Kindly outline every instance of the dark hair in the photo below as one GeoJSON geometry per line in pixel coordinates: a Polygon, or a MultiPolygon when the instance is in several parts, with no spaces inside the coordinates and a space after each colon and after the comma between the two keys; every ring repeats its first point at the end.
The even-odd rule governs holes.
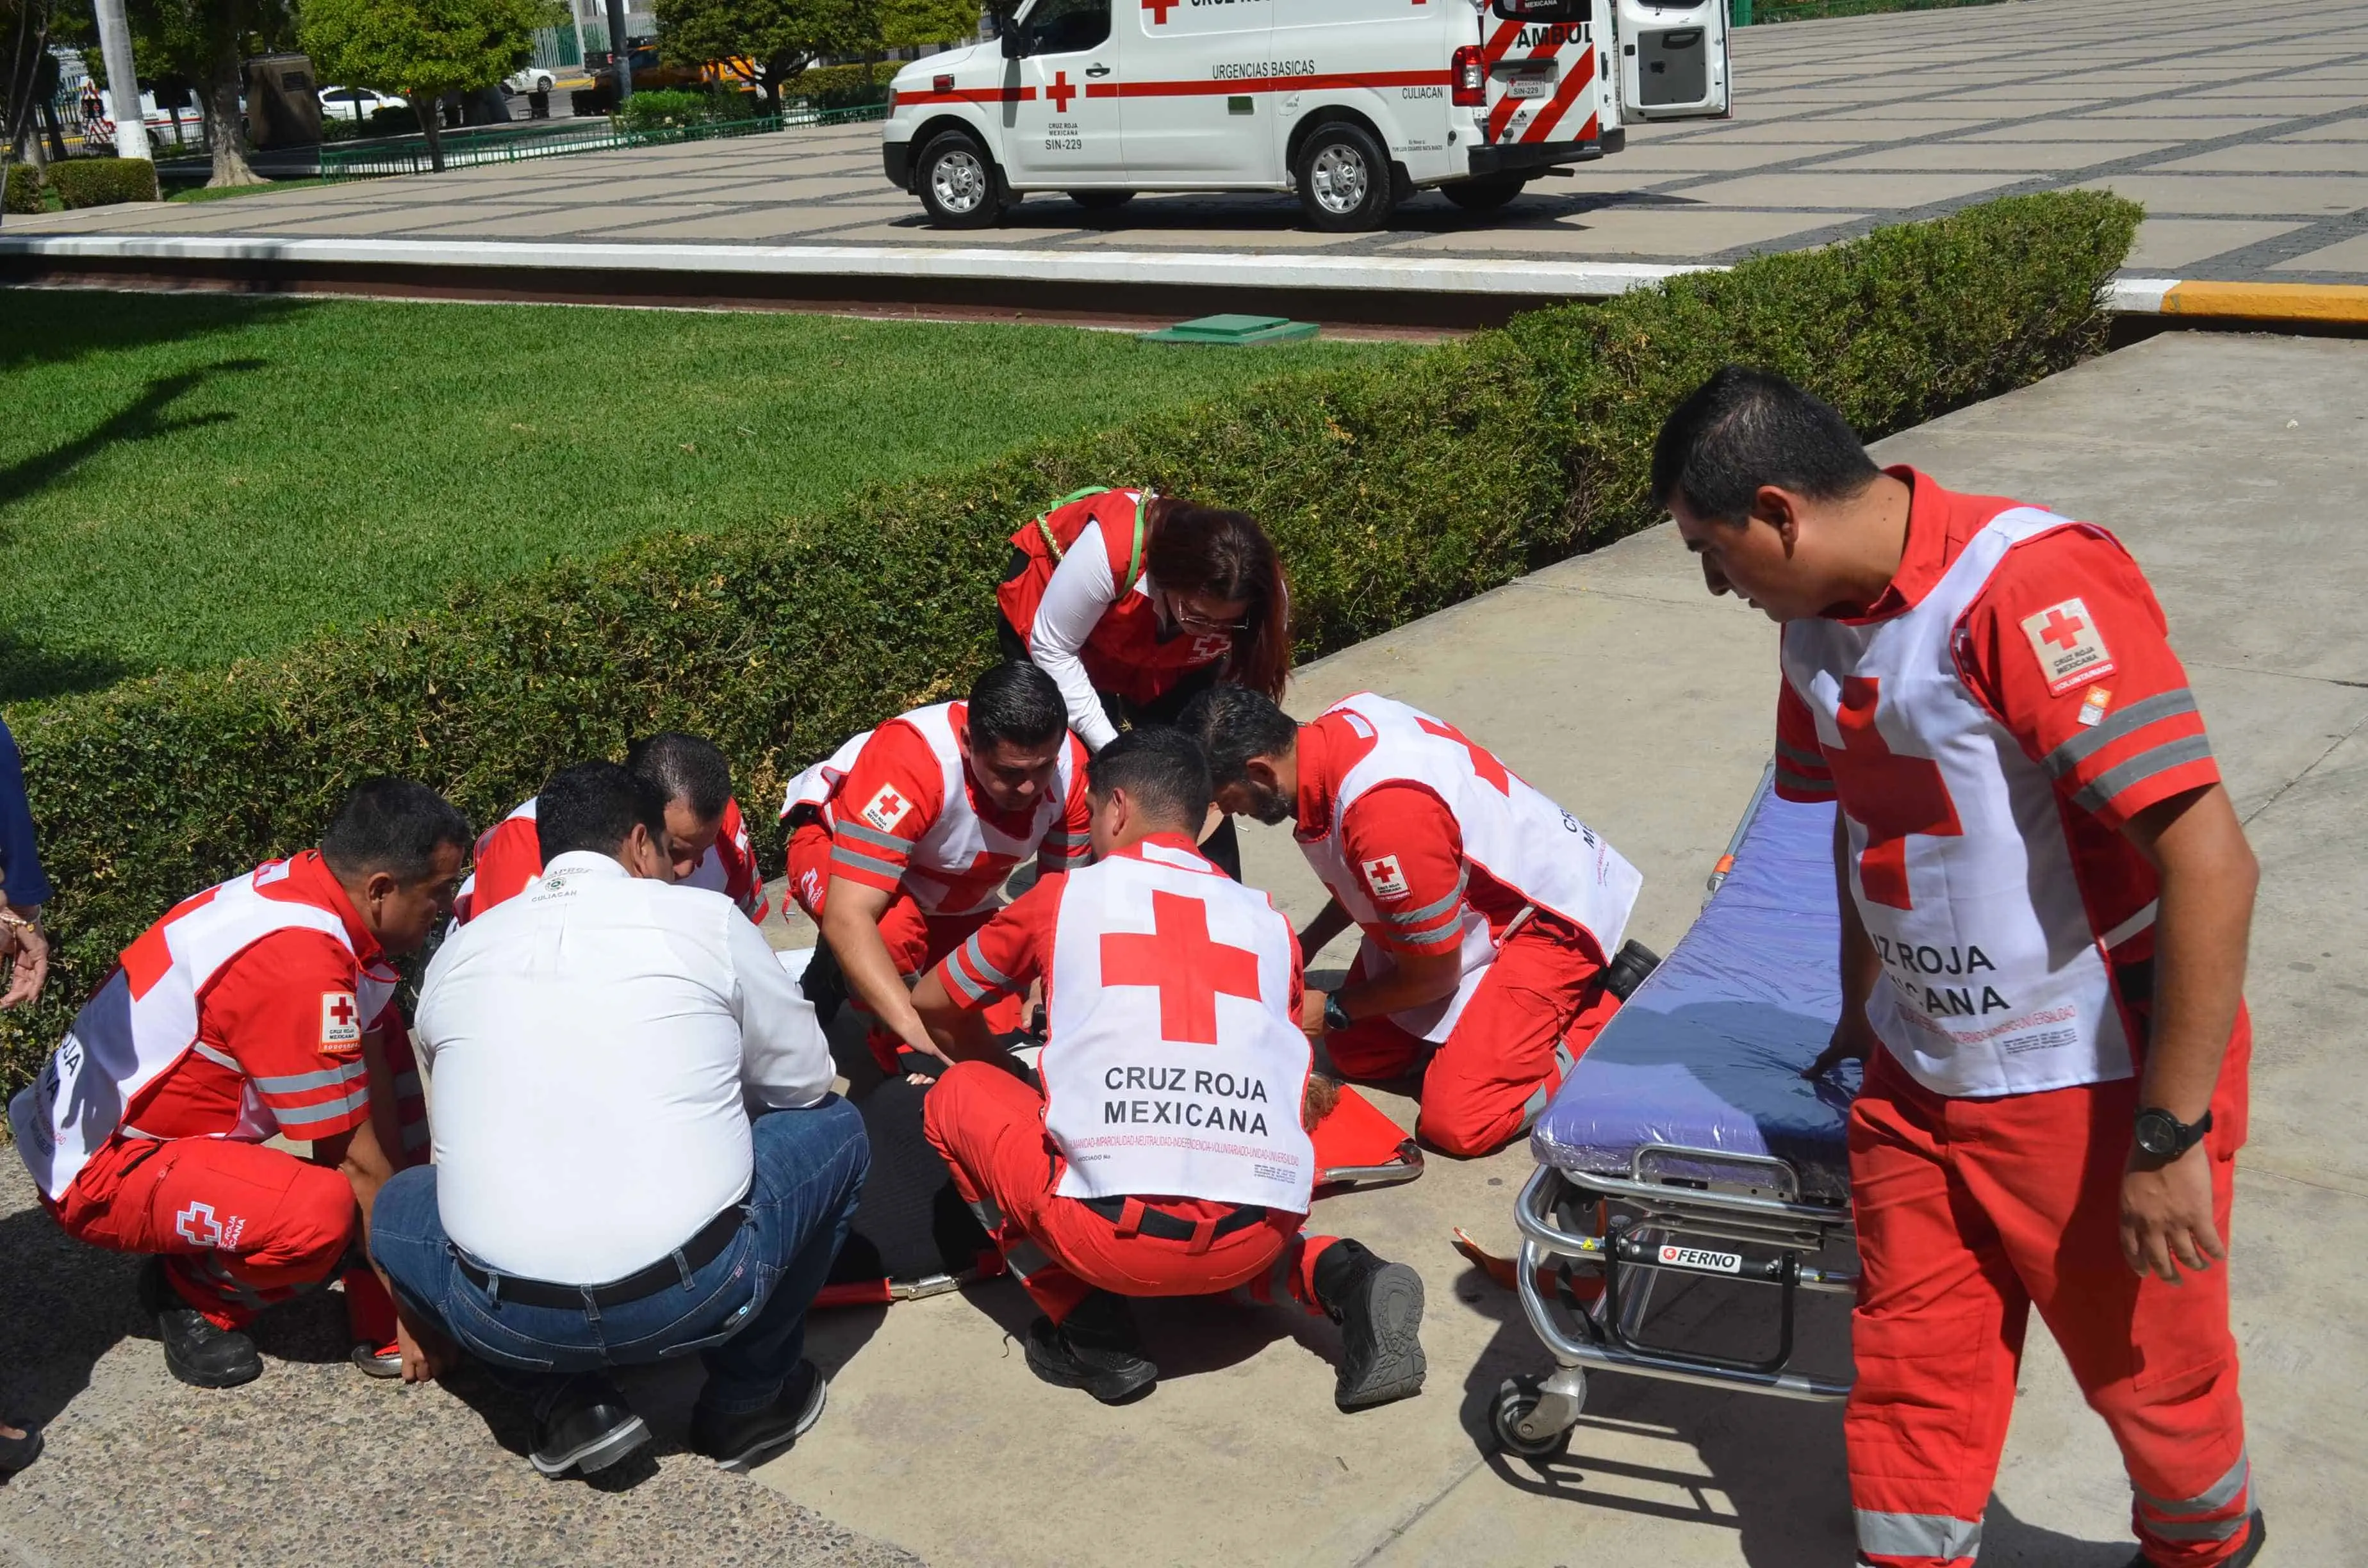
{"type": "Polygon", "coordinates": [[[1156,726],[1128,731],[1114,738],[1087,762],[1087,782],[1090,794],[1106,799],[1112,790],[1122,789],[1151,815],[1197,835],[1213,797],[1209,767],[1199,745],[1187,734],[1176,729],[1156,726]]]}
{"type": "Polygon", "coordinates": [[[547,782],[537,797],[536,824],[541,857],[546,865],[560,855],[579,850],[612,855],[623,845],[637,823],[646,828],[655,843],[666,843],[665,809],[670,797],[648,777],[608,761],[580,763],[561,770],[547,782]]]}
{"type": "Polygon", "coordinates": [[[1229,678],[1281,699],[1291,668],[1288,585],[1274,548],[1257,520],[1245,513],[1205,506],[1168,495],[1152,501],[1146,520],[1145,573],[1158,586],[1189,595],[1203,594],[1247,606],[1245,626],[1235,633],[1226,668],[1229,678]]]}
{"type": "Polygon", "coordinates": [[[1738,526],[1748,520],[1758,489],[1769,484],[1817,500],[1838,500],[1859,494],[1881,473],[1854,432],[1835,409],[1778,375],[1731,364],[1722,368],[1668,415],[1656,437],[1650,478],[1650,501],[1664,510],[1679,496],[1696,517],[1738,526]]]}
{"type": "Polygon", "coordinates": [[[432,789],[404,778],[382,776],[365,779],[347,795],[323,836],[319,848],[332,870],[343,878],[383,870],[404,882],[414,882],[433,874],[437,851],[449,844],[466,853],[474,837],[467,817],[432,789]]]}
{"type": "Polygon", "coordinates": [[[1277,756],[1289,750],[1296,739],[1298,724],[1267,694],[1226,682],[1201,693],[1187,705],[1178,719],[1178,726],[1198,744],[1209,767],[1214,788],[1221,789],[1246,780],[1250,758],[1277,756]]]}
{"type": "Polygon", "coordinates": [[[1058,686],[1049,675],[1031,662],[1008,661],[987,668],[973,683],[966,703],[970,744],[974,751],[985,751],[1004,741],[1028,749],[1044,745],[1064,733],[1067,726],[1066,706],[1058,686]]]}
{"type": "Polygon", "coordinates": [[[733,795],[729,763],[712,741],[677,732],[660,732],[631,744],[623,764],[634,776],[661,792],[662,803],[682,799],[699,819],[709,820],[721,816],[733,795]]]}

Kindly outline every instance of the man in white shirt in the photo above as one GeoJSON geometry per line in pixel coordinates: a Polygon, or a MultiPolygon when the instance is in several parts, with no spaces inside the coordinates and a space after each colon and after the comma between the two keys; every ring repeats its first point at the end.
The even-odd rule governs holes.
{"type": "Polygon", "coordinates": [[[804,1316],[843,1240],[868,1168],[868,1143],[857,1111],[830,1092],[834,1068],[813,1011],[746,916],[722,894],[671,884],[662,799],[626,769],[602,761],[561,771],[538,797],[544,873],[523,892],[457,931],[429,965],[416,1017],[422,1058],[432,1078],[435,1163],[387,1184],[374,1210],[373,1251],[396,1290],[535,1403],[534,1465],[548,1475],[606,1470],[649,1441],[649,1432],[603,1371],[700,1349],[709,1376],[691,1421],[690,1447],[734,1470],[800,1436],[820,1416],[826,1390],[817,1368],[802,1358],[804,1316]]]}

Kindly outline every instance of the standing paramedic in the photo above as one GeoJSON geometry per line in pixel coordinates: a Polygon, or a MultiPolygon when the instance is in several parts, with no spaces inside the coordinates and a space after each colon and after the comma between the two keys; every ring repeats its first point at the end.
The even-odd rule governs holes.
{"type": "MultiPolygon", "coordinates": [[[[1033,660],[1059,684],[1071,726],[1089,752],[1099,752],[1124,725],[1173,724],[1187,700],[1222,676],[1281,700],[1290,671],[1289,595],[1277,552],[1255,518],[1140,489],[1095,489],[1074,494],[1013,534],[1014,553],[998,595],[1000,639],[1007,657],[1033,660]]],[[[1237,881],[1241,873],[1235,827],[1224,818],[1201,847],[1237,881]]]]}
{"type": "Polygon", "coordinates": [[[1040,881],[920,982],[915,1006],[957,1052],[985,1050],[975,1010],[1042,979],[1051,1017],[1040,1062],[1041,1091],[1002,1062],[966,1059],[947,1069],[924,1101],[925,1131],[1043,1314],[1030,1329],[1025,1358],[1040,1378],[1113,1403],[1148,1391],[1158,1370],[1140,1351],[1126,1297],[1204,1296],[1243,1288],[1257,1301],[1286,1294],[1342,1327],[1335,1403],[1347,1412],[1415,1395],[1423,1382],[1421,1278],[1408,1265],[1386,1263],[1352,1240],[1304,1235],[1316,1159],[1304,1122],[1312,1050],[1295,1022],[1301,964],[1289,926],[1264,896],[1225,877],[1193,843],[1212,802],[1207,766],[1191,740],[1169,729],[1116,738],[1090,763],[1093,866],[1040,881]]]}
{"type": "MultiPolygon", "coordinates": [[[[729,763],[712,741],[677,732],[661,732],[630,744],[623,766],[661,791],[666,800],[666,842],[677,883],[723,893],[757,925],[770,911],[742,813],[733,793],[729,763]]],[[[458,917],[464,923],[518,892],[542,874],[543,859],[536,829],[538,800],[530,797],[484,834],[475,847],[473,869],[458,900],[458,917]]]]}
{"type": "MultiPolygon", "coordinates": [[[[168,1370],[184,1382],[218,1389],[250,1381],[264,1369],[246,1328],[259,1309],[323,1282],[345,1266],[349,1311],[360,1297],[384,1302],[381,1282],[359,1259],[372,1201],[396,1164],[391,1046],[404,1031],[387,960],[415,952],[449,915],[472,831],[460,812],[423,785],[381,778],[355,789],[314,849],[263,866],[183,902],[124,950],[119,965],[81,1010],[51,1062],[8,1108],[19,1151],[50,1210],[77,1240],[150,1256],[139,1278],[143,1311],[155,1320],[168,1370]],[[309,1159],[265,1144],[276,1134],[312,1147],[309,1159]]],[[[436,1370],[408,1323],[393,1327],[395,1371],[415,1381],[436,1370]]],[[[374,1373],[379,1346],[364,1343],[356,1355],[374,1373]]]]}
{"type": "Polygon", "coordinates": [[[2237,1151],[2244,1141],[2250,1034],[2241,993],[2257,871],[2157,604],[2132,557],[2106,531],[2002,498],[1953,494],[1911,468],[1877,469],[1838,413],[1779,378],[1729,366],[1685,400],[1660,431],[1651,481],[1716,594],[1736,593],[1782,625],[1776,788],[1787,800],[1836,801],[1843,1018],[1813,1075],[1849,1055],[1870,1058],[1849,1136],[1862,1281],[1852,1329],[1858,1377],[1844,1418],[1860,1548],[1867,1562],[1899,1568],[1972,1562],[2006,1432],[2030,1309],[2035,1305],[2120,1447],[2133,1487],[2138,1568],[2251,1563],[2264,1538],[2246,1452],[2225,1259],[2237,1151]]]}
{"type": "MultiPolygon", "coordinates": [[[[1000,889],[1022,860],[1034,855],[1040,873],[1058,873],[1083,862],[1088,848],[1083,750],[1067,729],[1059,690],[1041,668],[1009,661],[982,674],[965,700],[919,709],[849,740],[836,756],[790,781],[782,815],[791,828],[787,858],[791,895],[821,928],[824,946],[805,972],[804,990],[831,1014],[841,983],[874,1019],[871,1050],[885,1073],[939,1054],[908,1000],[911,982],[989,919],[1002,903],[1000,889]]],[[[1021,1020],[1016,999],[995,1016],[998,1028],[1017,1029],[1021,1020]]]]}
{"type": "Polygon", "coordinates": [[[1345,1076],[1372,1080],[1424,1072],[1417,1131],[1447,1153],[1475,1158],[1505,1146],[1542,1112],[1568,1068],[1619,1004],[1607,985],[1607,957],[1617,952],[1642,877],[1600,836],[1445,722],[1371,692],[1346,699],[1302,726],[1262,694],[1227,685],[1197,699],[1182,721],[1209,756],[1220,807],[1272,824],[1293,823],[1296,840],[1332,898],[1299,937],[1303,951],[1314,954],[1353,922],[1365,935],[1353,978],[1335,994],[1306,993],[1303,1027],[1324,1039],[1334,1066],[1345,1076]]]}
{"type": "Polygon", "coordinates": [[[708,1376],[690,1417],[690,1448],[732,1468],[791,1441],[819,1419],[826,1395],[821,1372],[802,1356],[805,1313],[839,1246],[869,1166],[860,1118],[831,1092],[832,1064],[815,1017],[754,926],[712,892],[673,886],[662,790],[611,762],[565,768],[544,786],[538,822],[549,865],[527,891],[472,922],[441,945],[422,987],[417,1027],[436,1089],[435,1164],[398,1174],[380,1195],[371,1246],[403,1300],[437,1318],[503,1382],[533,1399],[530,1461],[546,1476],[604,1471],[649,1442],[649,1430],[605,1373],[699,1350],[708,1376]]]}

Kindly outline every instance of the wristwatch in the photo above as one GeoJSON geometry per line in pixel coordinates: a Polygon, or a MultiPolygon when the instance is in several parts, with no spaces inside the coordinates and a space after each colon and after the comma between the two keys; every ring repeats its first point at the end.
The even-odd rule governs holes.
{"type": "Polygon", "coordinates": [[[2212,1127],[2212,1117],[2208,1109],[2195,1123],[2183,1123],[2166,1110],[2151,1107],[2142,1108],[2136,1113],[2135,1137],[2137,1147],[2149,1155],[2160,1158],[2174,1158],[2185,1153],[2202,1140],[2212,1127]]]}
{"type": "Polygon", "coordinates": [[[1326,1032],[1344,1030],[1349,1028],[1353,1022],[1341,1005],[1338,993],[1326,994],[1323,1021],[1326,1032]]]}

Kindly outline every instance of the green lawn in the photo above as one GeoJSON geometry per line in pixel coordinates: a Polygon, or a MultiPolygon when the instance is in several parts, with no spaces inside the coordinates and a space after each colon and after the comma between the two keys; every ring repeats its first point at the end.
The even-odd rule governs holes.
{"type": "Polygon", "coordinates": [[[125,675],[265,653],[313,631],[438,604],[459,579],[490,580],[666,528],[712,529],[825,507],[867,479],[899,479],[1216,393],[1281,369],[1406,352],[1376,344],[1232,350],[1145,347],[1122,335],[1050,327],[878,323],[813,315],[236,299],[13,290],[0,298],[0,700],[21,700],[103,685],[125,675]]]}

